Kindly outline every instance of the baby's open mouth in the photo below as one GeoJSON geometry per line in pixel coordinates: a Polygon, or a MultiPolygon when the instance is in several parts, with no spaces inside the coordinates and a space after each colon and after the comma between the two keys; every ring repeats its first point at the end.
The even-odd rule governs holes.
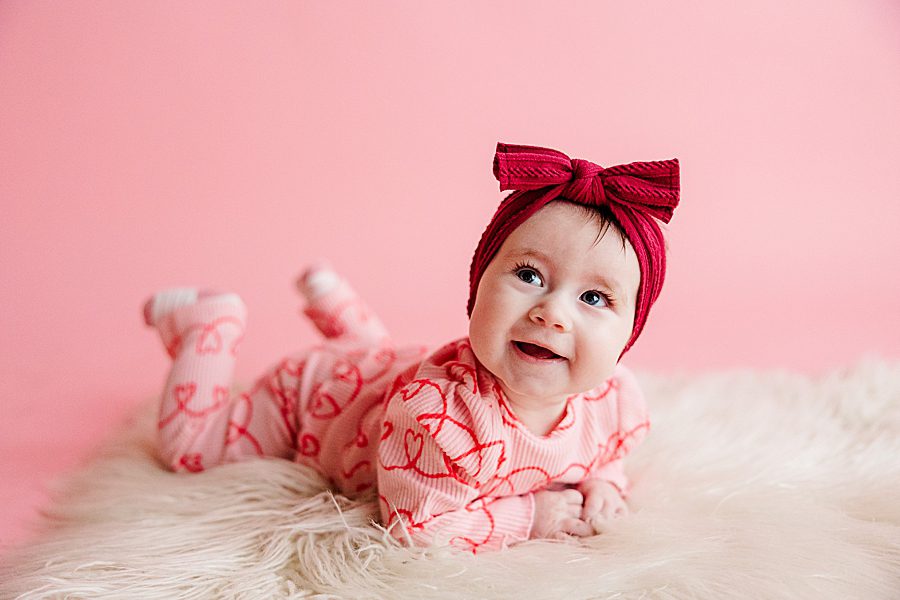
{"type": "Polygon", "coordinates": [[[546,360],[562,359],[564,358],[548,349],[538,345],[526,342],[514,341],[513,344],[518,350],[527,355],[536,358],[546,360]]]}

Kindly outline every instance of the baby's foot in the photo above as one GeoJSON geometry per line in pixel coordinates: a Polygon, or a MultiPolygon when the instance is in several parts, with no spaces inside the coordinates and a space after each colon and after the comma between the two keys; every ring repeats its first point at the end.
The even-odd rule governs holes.
{"type": "Polygon", "coordinates": [[[201,299],[214,299],[232,302],[241,303],[240,297],[236,294],[219,292],[212,290],[199,290],[195,288],[170,288],[156,293],[144,303],[143,316],[146,324],[152,327],[157,325],[173,311],[179,307],[194,304],[201,299]]]}
{"type": "Polygon", "coordinates": [[[327,263],[322,262],[311,265],[297,280],[295,285],[305,297],[306,305],[302,311],[325,337],[330,339],[342,337],[364,343],[380,344],[386,341],[388,336],[383,324],[369,310],[346,280],[338,274],[327,263]]]}
{"type": "Polygon", "coordinates": [[[297,287],[302,294],[306,297],[307,301],[311,301],[316,298],[320,297],[334,290],[340,282],[340,277],[331,268],[326,262],[321,262],[313,265],[303,272],[296,282],[297,287]]]}
{"type": "Polygon", "coordinates": [[[174,358],[179,348],[182,325],[179,325],[173,315],[177,309],[198,304],[200,302],[205,305],[209,302],[219,304],[231,305],[241,311],[245,310],[243,302],[237,294],[231,293],[222,293],[211,290],[199,290],[195,288],[171,288],[159,292],[146,301],[143,310],[144,321],[147,325],[156,328],[161,337],[168,354],[174,358]]]}
{"type": "Polygon", "coordinates": [[[176,308],[187,305],[194,304],[199,297],[200,293],[196,288],[170,288],[156,293],[144,303],[143,314],[145,324],[151,327],[155,326],[176,308]]]}

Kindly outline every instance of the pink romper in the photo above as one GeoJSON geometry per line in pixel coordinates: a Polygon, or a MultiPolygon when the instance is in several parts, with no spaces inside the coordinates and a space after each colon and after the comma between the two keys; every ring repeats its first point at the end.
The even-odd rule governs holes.
{"type": "Polygon", "coordinates": [[[535,436],[513,415],[495,378],[476,359],[466,338],[450,342],[426,357],[425,348],[395,348],[382,325],[344,281],[335,290],[313,301],[305,311],[327,339],[318,347],[283,360],[257,380],[249,392],[230,393],[236,350],[244,331],[245,311],[243,304],[207,299],[175,310],[156,325],[174,362],[162,399],[159,423],[159,446],[162,459],[172,470],[197,472],[218,464],[264,455],[291,458],[324,474],[338,490],[352,497],[376,487],[383,522],[396,537],[418,544],[445,543],[470,551],[498,548],[529,538],[534,509],[533,492],[552,486],[574,485],[588,478],[603,478],[628,492],[621,459],[644,437],[649,426],[643,397],[633,375],[621,365],[601,387],[569,397],[562,419],[547,436],[535,436]]]}

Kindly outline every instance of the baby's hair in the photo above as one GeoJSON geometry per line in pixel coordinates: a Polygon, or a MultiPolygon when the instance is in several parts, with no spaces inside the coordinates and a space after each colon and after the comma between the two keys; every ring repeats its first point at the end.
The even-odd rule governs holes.
{"type": "MultiPolygon", "coordinates": [[[[566,198],[561,197],[560,200],[575,206],[585,217],[588,221],[592,221],[598,224],[598,233],[594,243],[595,245],[601,241],[611,228],[617,233],[620,239],[623,251],[625,251],[627,238],[622,228],[607,205],[592,206],[574,202],[566,198]]],[[[667,254],[669,249],[668,240],[668,228],[665,223],[657,221],[663,235],[664,247],[667,254]]]]}
{"type": "Polygon", "coordinates": [[[598,226],[598,232],[593,245],[598,244],[609,231],[612,228],[615,233],[619,236],[621,242],[623,253],[626,249],[626,237],[624,232],[614,217],[610,209],[606,205],[596,206],[591,206],[571,201],[565,198],[559,198],[563,201],[576,207],[582,214],[588,222],[595,222],[598,226]]]}

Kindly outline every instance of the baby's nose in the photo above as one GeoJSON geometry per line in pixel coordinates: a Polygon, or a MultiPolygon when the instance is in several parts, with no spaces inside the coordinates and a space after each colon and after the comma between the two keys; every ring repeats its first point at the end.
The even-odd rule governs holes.
{"type": "Polygon", "coordinates": [[[564,315],[562,311],[548,304],[532,307],[528,315],[532,322],[541,326],[550,327],[556,331],[561,332],[567,332],[571,327],[571,325],[564,315]]]}

